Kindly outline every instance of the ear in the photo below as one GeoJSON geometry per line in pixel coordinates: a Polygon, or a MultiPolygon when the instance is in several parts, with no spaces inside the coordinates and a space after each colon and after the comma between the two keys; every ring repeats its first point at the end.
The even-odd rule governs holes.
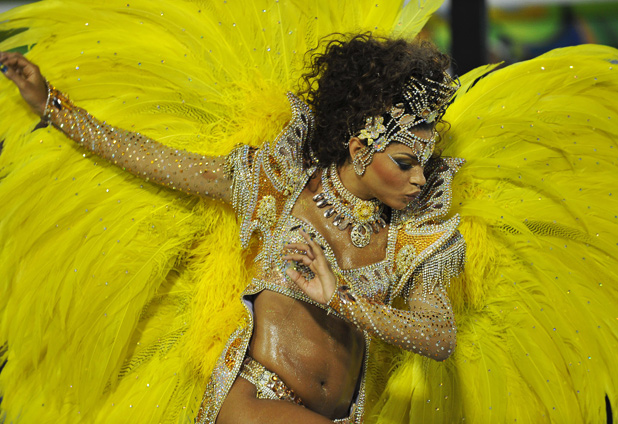
{"type": "Polygon", "coordinates": [[[353,159],[360,150],[365,147],[365,144],[357,137],[351,137],[349,140],[349,150],[350,160],[353,159]]]}

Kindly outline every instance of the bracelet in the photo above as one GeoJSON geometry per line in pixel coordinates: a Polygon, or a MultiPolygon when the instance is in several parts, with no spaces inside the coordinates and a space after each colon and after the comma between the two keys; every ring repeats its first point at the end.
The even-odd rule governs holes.
{"type": "Polygon", "coordinates": [[[45,79],[48,90],[48,95],[45,107],[44,113],[43,120],[51,124],[52,119],[52,115],[55,109],[59,111],[66,110],[71,111],[73,107],[68,97],[59,91],[51,84],[45,79]]]}
{"type": "Polygon", "coordinates": [[[45,105],[43,112],[43,115],[41,119],[46,123],[50,122],[51,115],[51,111],[48,112],[48,110],[52,93],[51,85],[47,79],[45,79],[45,83],[47,88],[47,97],[45,105]]]}
{"type": "Polygon", "coordinates": [[[345,277],[340,273],[335,271],[335,276],[337,280],[337,286],[334,291],[327,303],[328,309],[328,315],[333,311],[340,313],[341,309],[341,298],[342,288],[345,292],[350,288],[346,284],[345,277]]]}
{"type": "Polygon", "coordinates": [[[339,289],[337,286],[333,292],[333,293],[327,303],[327,305],[329,308],[328,315],[333,310],[337,311],[338,308],[337,308],[340,304],[339,293],[339,289]]]}
{"type": "Polygon", "coordinates": [[[339,286],[334,292],[329,301],[327,305],[329,309],[328,315],[332,310],[340,314],[342,313],[342,306],[346,305],[349,307],[355,305],[356,299],[350,291],[350,287],[344,284],[339,286]]]}

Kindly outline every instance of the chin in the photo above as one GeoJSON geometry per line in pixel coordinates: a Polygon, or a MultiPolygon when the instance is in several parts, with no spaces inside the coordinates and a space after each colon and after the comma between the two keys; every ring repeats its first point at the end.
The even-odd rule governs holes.
{"type": "Polygon", "coordinates": [[[412,202],[406,203],[402,201],[383,201],[384,204],[392,209],[397,210],[403,210],[412,202]]]}

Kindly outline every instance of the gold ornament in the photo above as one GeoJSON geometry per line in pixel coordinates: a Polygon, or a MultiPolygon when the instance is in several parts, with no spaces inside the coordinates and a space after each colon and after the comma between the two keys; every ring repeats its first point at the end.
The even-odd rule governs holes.
{"type": "Polygon", "coordinates": [[[381,229],[386,227],[386,222],[383,216],[384,205],[377,200],[362,200],[350,193],[343,185],[339,178],[336,165],[332,164],[329,168],[322,171],[322,192],[312,197],[318,208],[326,208],[324,214],[325,218],[333,218],[333,223],[341,232],[351,226],[351,239],[353,246],[361,248],[367,246],[373,233],[378,233],[381,229]]]}
{"type": "Polygon", "coordinates": [[[271,195],[266,195],[259,202],[256,215],[259,221],[263,223],[266,227],[271,227],[275,224],[276,220],[276,203],[275,198],[271,195]]]}
{"type": "Polygon", "coordinates": [[[408,244],[402,248],[397,255],[395,262],[396,262],[397,272],[401,273],[403,274],[406,270],[410,268],[417,254],[416,249],[413,244],[408,244]]]}

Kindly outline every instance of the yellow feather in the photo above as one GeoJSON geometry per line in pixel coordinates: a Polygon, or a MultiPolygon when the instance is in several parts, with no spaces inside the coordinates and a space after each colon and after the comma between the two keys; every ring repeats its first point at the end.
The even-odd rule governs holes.
{"type": "MultiPolygon", "coordinates": [[[[3,411],[8,422],[188,422],[196,416],[206,380],[229,334],[239,325],[242,309],[238,295],[247,282],[247,265],[252,253],[241,250],[233,211],[217,202],[198,200],[142,181],[85,152],[51,128],[30,133],[37,121],[7,81],[0,81],[0,117],[0,139],[6,140],[0,159],[0,197],[12,200],[0,204],[0,285],[4,294],[0,300],[0,343],[8,342],[7,363],[0,376],[3,411]]],[[[412,38],[440,2],[429,0],[403,6],[404,1],[251,1],[109,1],[95,4],[84,0],[50,0],[7,12],[0,19],[2,30],[27,28],[0,43],[0,50],[31,46],[28,57],[39,65],[48,79],[96,117],[128,130],[137,131],[170,146],[210,155],[226,154],[238,143],[256,145],[275,138],[291,115],[285,92],[294,89],[303,65],[303,55],[328,33],[372,30],[384,34],[399,31],[412,38]]]]}

